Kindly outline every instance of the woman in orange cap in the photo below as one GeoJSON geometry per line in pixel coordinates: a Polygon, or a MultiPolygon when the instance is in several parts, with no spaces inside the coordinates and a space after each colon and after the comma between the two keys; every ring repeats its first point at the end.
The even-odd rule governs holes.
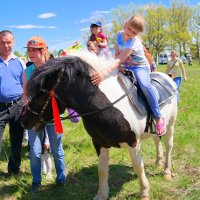
{"type": "MultiPolygon", "coordinates": [[[[36,131],[32,129],[28,130],[28,136],[30,148],[30,158],[31,172],[33,177],[32,184],[32,192],[38,192],[41,186],[42,177],[41,174],[41,158],[43,142],[44,133],[45,131],[48,135],[51,149],[54,159],[57,176],[56,179],[56,184],[64,185],[66,180],[65,173],[65,168],[64,153],[62,145],[62,134],[56,134],[54,124],[49,124],[45,126],[45,130],[40,131],[36,132],[36,131]]],[[[24,48],[27,48],[27,53],[30,60],[33,64],[26,68],[23,78],[24,88],[24,92],[23,99],[25,103],[27,98],[26,93],[26,85],[32,74],[35,69],[45,64],[49,60],[49,56],[48,49],[46,42],[42,38],[38,36],[34,36],[28,40],[27,46],[24,48]]]]}

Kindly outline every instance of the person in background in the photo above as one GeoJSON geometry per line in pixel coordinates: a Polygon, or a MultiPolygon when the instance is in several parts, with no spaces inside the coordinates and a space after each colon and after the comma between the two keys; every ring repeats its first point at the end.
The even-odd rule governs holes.
{"type": "Polygon", "coordinates": [[[106,57],[104,58],[110,57],[111,55],[111,54],[108,47],[108,39],[105,33],[103,33],[102,23],[99,21],[98,21],[91,23],[90,27],[91,33],[91,34],[88,41],[96,41],[98,45],[99,49],[99,55],[104,56],[106,57]]]}
{"type": "Polygon", "coordinates": [[[19,174],[21,161],[21,153],[22,141],[24,130],[20,123],[20,120],[23,107],[23,103],[21,98],[23,91],[23,83],[22,78],[25,67],[24,63],[17,57],[12,53],[13,48],[14,44],[14,37],[12,32],[8,30],[4,30],[0,32],[0,144],[2,143],[3,133],[7,124],[9,125],[10,147],[10,154],[8,164],[8,171],[9,175],[14,175],[19,174]]]}
{"type": "Polygon", "coordinates": [[[44,135],[42,147],[41,164],[41,171],[46,175],[46,179],[48,180],[52,179],[52,163],[50,155],[50,144],[48,136],[48,134],[45,129],[44,131],[44,135]]]}
{"type": "Polygon", "coordinates": [[[138,15],[133,16],[125,22],[124,29],[123,31],[118,32],[116,41],[115,50],[115,59],[110,66],[99,73],[94,74],[91,80],[93,85],[97,85],[114,70],[120,67],[120,69],[123,73],[124,68],[132,71],[133,72],[138,83],[148,103],[152,113],[153,118],[156,122],[156,131],[158,136],[164,135],[166,132],[166,122],[165,118],[161,114],[157,99],[153,89],[152,88],[150,82],[150,67],[147,59],[144,52],[144,48],[138,34],[144,31],[144,20],[141,15],[137,14],[138,15]],[[125,60],[128,59],[128,62],[125,60]]]}
{"type": "Polygon", "coordinates": [[[89,51],[97,55],[98,56],[100,56],[100,53],[98,45],[96,41],[88,41],[87,43],[87,47],[88,51],[89,51]]]}
{"type": "Polygon", "coordinates": [[[192,66],[192,54],[191,53],[187,53],[187,58],[189,67],[190,66],[192,66]]]}
{"type": "MultiPolygon", "coordinates": [[[[27,103],[26,88],[27,82],[30,78],[34,70],[45,64],[49,59],[48,48],[46,42],[42,38],[38,36],[34,36],[28,40],[26,48],[27,48],[27,53],[30,60],[33,64],[26,68],[25,73],[23,74],[24,88],[23,102],[27,103]]],[[[28,130],[28,137],[30,148],[30,161],[32,177],[32,187],[31,192],[37,192],[40,190],[42,178],[41,173],[41,162],[42,148],[43,144],[42,141],[44,137],[44,130],[38,131],[38,132],[32,129],[28,130]]],[[[54,124],[54,123],[45,125],[45,131],[47,132],[49,140],[52,153],[54,159],[57,176],[56,179],[56,185],[65,185],[66,180],[65,173],[65,166],[64,153],[62,145],[62,134],[56,134],[54,124]]]]}
{"type": "MultiPolygon", "coordinates": [[[[167,74],[171,77],[172,77],[177,86],[178,91],[180,87],[180,86],[182,82],[182,76],[185,82],[187,80],[186,73],[182,60],[177,57],[177,52],[174,50],[172,50],[171,53],[171,58],[168,62],[167,66],[166,73],[167,74]]],[[[179,94],[178,96],[178,102],[180,99],[179,94]]]]}
{"type": "Polygon", "coordinates": [[[144,47],[144,52],[147,59],[149,63],[151,72],[155,72],[156,71],[156,67],[157,67],[155,62],[149,49],[150,48],[144,47]]]}

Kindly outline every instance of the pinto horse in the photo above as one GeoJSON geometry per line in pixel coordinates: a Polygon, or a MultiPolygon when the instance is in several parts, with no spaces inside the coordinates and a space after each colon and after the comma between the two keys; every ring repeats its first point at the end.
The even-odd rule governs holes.
{"type": "MultiPolygon", "coordinates": [[[[63,113],[67,107],[76,110],[82,117],[83,124],[88,133],[91,137],[94,146],[99,159],[98,167],[99,179],[99,186],[98,191],[94,199],[97,200],[103,200],[107,199],[109,195],[108,174],[109,147],[122,147],[127,148],[131,158],[133,168],[139,179],[141,195],[141,199],[149,199],[149,195],[150,187],[144,170],[144,166],[141,155],[140,140],[148,137],[152,137],[156,145],[157,155],[156,163],[161,165],[163,161],[163,151],[161,141],[157,135],[144,132],[147,120],[147,116],[142,116],[134,106],[130,102],[124,90],[117,80],[118,70],[115,71],[101,83],[98,87],[91,84],[91,77],[93,73],[98,72],[109,65],[109,61],[105,61],[90,53],[82,52],[78,52],[74,55],[71,55],[64,58],[60,58],[49,61],[46,65],[36,69],[28,83],[27,89],[27,93],[30,98],[29,102],[25,108],[22,117],[22,124],[27,129],[35,128],[37,130],[41,129],[44,125],[52,119],[52,115],[51,98],[49,93],[53,90],[56,98],[60,113],[63,113]]],[[[173,95],[161,108],[161,112],[166,119],[167,129],[165,144],[166,146],[166,153],[164,174],[169,178],[171,177],[171,153],[173,146],[173,134],[177,111],[177,104],[176,95],[173,95]]],[[[167,75],[160,73],[172,87],[176,87],[172,80],[167,75]]]]}

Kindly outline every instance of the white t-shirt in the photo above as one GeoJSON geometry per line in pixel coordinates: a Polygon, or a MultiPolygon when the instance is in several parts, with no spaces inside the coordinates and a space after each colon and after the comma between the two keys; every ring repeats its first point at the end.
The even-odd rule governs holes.
{"type": "Polygon", "coordinates": [[[139,66],[143,66],[150,67],[147,59],[144,53],[144,48],[139,37],[136,36],[136,37],[128,39],[125,43],[123,40],[123,36],[124,32],[123,31],[119,31],[117,35],[116,44],[118,47],[119,51],[123,51],[122,50],[127,48],[132,50],[132,51],[131,55],[127,58],[123,64],[124,67],[139,66]]]}

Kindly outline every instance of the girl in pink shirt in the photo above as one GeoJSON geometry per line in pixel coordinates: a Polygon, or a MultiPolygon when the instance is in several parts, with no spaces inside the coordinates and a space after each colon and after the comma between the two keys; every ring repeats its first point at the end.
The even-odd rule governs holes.
{"type": "Polygon", "coordinates": [[[91,35],[89,39],[89,41],[96,41],[98,45],[100,53],[99,51],[99,54],[102,56],[106,56],[104,57],[108,58],[112,55],[111,54],[108,47],[108,39],[106,35],[106,34],[103,33],[102,25],[100,21],[95,22],[91,23],[90,27],[92,35],[91,33],[91,35]]]}

